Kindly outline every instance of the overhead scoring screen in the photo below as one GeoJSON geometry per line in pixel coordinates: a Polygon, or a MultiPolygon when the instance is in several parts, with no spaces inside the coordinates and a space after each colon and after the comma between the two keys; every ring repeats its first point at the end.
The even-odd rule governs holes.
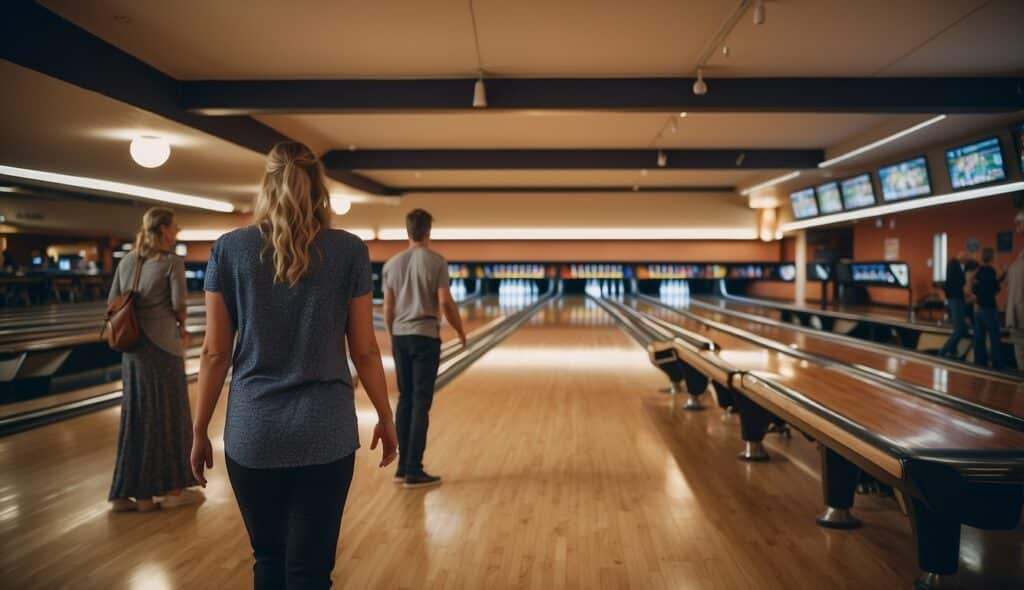
{"type": "Polygon", "coordinates": [[[817,186],[815,189],[818,198],[819,212],[822,214],[829,214],[843,211],[842,199],[838,182],[834,181],[817,186]]]}
{"type": "Polygon", "coordinates": [[[797,219],[803,219],[818,215],[818,207],[813,188],[807,188],[802,190],[794,192],[790,195],[794,216],[797,219]]]}
{"type": "Polygon", "coordinates": [[[875,205],[876,203],[870,176],[866,173],[841,181],[840,185],[843,203],[845,209],[856,209],[875,205]]]}
{"type": "Polygon", "coordinates": [[[946,151],[946,158],[952,185],[954,189],[966,188],[1006,179],[1006,174],[1000,145],[997,136],[946,151]]]}
{"type": "Polygon", "coordinates": [[[1018,153],[1020,162],[1021,171],[1024,172],[1024,121],[1015,127],[1014,132],[1014,139],[1018,153]]]}
{"type": "Polygon", "coordinates": [[[926,159],[922,156],[879,169],[879,177],[884,201],[889,202],[931,194],[931,188],[926,159]]]}

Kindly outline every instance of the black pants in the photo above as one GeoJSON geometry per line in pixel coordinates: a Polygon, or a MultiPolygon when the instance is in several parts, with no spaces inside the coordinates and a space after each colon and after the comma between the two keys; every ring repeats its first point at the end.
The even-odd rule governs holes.
{"type": "Polygon", "coordinates": [[[423,461],[429,424],[429,412],[433,401],[435,384],[439,365],[441,341],[436,338],[411,335],[398,335],[392,337],[392,347],[400,394],[396,415],[396,426],[399,444],[398,472],[408,475],[416,475],[423,472],[423,461]]]}
{"type": "Polygon", "coordinates": [[[289,468],[257,469],[245,467],[226,457],[229,478],[251,541],[254,555],[254,586],[255,590],[300,589],[324,589],[330,587],[342,514],[353,474],[355,453],[329,464],[289,468]]]}

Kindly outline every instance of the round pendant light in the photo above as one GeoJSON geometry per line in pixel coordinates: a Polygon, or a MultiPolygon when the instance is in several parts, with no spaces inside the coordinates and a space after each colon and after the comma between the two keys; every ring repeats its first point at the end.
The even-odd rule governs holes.
{"type": "Polygon", "coordinates": [[[168,142],[161,138],[153,136],[139,136],[132,140],[130,146],[130,153],[133,160],[139,165],[148,168],[155,168],[161,166],[168,160],[170,153],[170,146],[168,142]]]}
{"type": "Polygon", "coordinates": [[[346,215],[351,209],[351,201],[346,195],[335,194],[330,196],[330,204],[333,211],[336,215],[346,215]]]}

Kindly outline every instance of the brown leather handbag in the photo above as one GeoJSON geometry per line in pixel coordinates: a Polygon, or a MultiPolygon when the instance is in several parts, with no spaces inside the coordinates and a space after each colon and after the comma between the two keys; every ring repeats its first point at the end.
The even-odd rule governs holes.
{"type": "Polygon", "coordinates": [[[110,348],[120,352],[129,352],[137,346],[141,338],[141,333],[135,311],[135,301],[138,296],[138,289],[142,267],[145,262],[145,258],[139,258],[135,270],[131,290],[121,294],[112,302],[108,306],[103,329],[100,334],[101,339],[105,335],[110,348]]]}

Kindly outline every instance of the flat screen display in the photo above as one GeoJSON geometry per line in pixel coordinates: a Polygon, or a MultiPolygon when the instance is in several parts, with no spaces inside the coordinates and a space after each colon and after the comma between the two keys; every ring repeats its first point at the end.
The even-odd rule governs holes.
{"type": "Polygon", "coordinates": [[[826,214],[836,213],[843,211],[842,199],[838,182],[833,181],[825,184],[820,185],[815,188],[817,195],[820,214],[826,214]]]}
{"type": "Polygon", "coordinates": [[[1014,128],[1013,138],[1016,145],[1020,163],[1021,171],[1024,172],[1024,121],[1014,128]]]}
{"type": "Polygon", "coordinates": [[[946,151],[946,158],[952,185],[955,190],[1004,180],[1006,175],[1001,148],[997,136],[988,139],[952,149],[946,151]]]}
{"type": "Polygon", "coordinates": [[[931,193],[931,189],[926,158],[922,156],[881,168],[878,172],[884,201],[889,202],[927,195],[931,193]]]}
{"type": "Polygon", "coordinates": [[[841,192],[844,208],[848,210],[872,206],[876,204],[870,174],[866,173],[861,175],[844,180],[840,182],[841,192]]]}
{"type": "Polygon", "coordinates": [[[804,219],[818,215],[818,206],[813,188],[807,188],[790,194],[794,217],[797,219],[804,219]]]}

